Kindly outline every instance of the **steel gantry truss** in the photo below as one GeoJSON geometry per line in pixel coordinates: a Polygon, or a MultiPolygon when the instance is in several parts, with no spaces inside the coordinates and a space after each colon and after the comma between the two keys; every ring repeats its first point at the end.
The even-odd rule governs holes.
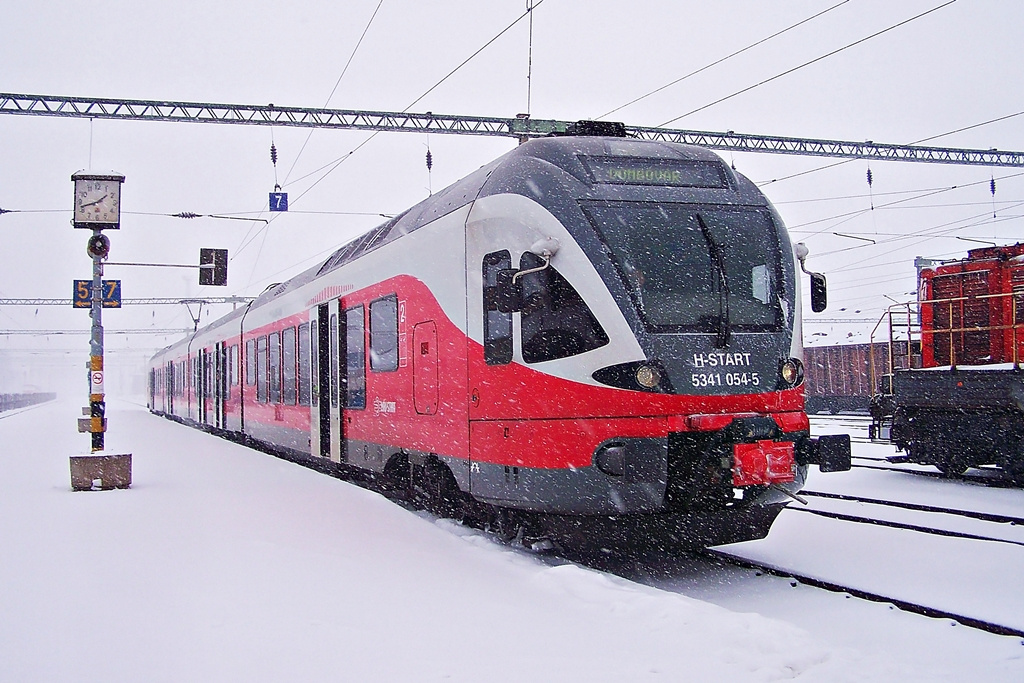
{"type": "MultiPolygon", "coordinates": [[[[61,336],[76,336],[87,335],[91,334],[91,329],[47,329],[39,330],[17,329],[2,329],[0,333],[0,337],[17,336],[42,336],[46,335],[61,336]]],[[[140,328],[136,329],[113,330],[109,329],[104,330],[106,335],[151,335],[162,336],[191,334],[194,330],[190,328],[140,328]]]]}
{"type": "MultiPolygon", "coordinates": [[[[198,303],[203,305],[222,304],[247,304],[255,297],[231,296],[223,297],[183,298],[145,298],[121,299],[121,306],[132,305],[169,305],[198,303]]],[[[0,306],[9,305],[48,306],[72,306],[74,302],[72,298],[0,298],[0,306]]]]}
{"type": "MultiPolygon", "coordinates": [[[[573,122],[532,118],[521,116],[510,118],[350,110],[260,105],[246,105],[34,95],[0,93],[0,114],[30,115],[100,119],[198,122],[243,125],[271,125],[315,128],[436,133],[511,137],[523,139],[568,131],[573,122]]],[[[722,133],[652,127],[627,126],[627,132],[642,139],[692,144],[712,149],[745,152],[984,166],[1024,167],[1024,152],[858,142],[734,133],[730,131],[722,133]]]]}

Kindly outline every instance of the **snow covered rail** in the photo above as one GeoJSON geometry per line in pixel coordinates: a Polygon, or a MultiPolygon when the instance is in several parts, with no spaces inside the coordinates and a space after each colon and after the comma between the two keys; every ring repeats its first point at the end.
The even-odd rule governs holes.
{"type": "Polygon", "coordinates": [[[37,392],[31,393],[22,393],[0,394],[0,412],[21,408],[53,400],[57,397],[55,393],[37,392]]]}
{"type": "Polygon", "coordinates": [[[938,619],[949,619],[966,626],[998,635],[1024,638],[1024,630],[999,624],[937,608],[932,607],[813,577],[800,574],[788,569],[742,559],[722,550],[706,549],[703,554],[709,557],[735,566],[762,571],[767,574],[780,577],[789,578],[798,583],[875,602],[890,604],[894,607],[907,612],[938,619]]]}
{"type": "MultiPolygon", "coordinates": [[[[954,538],[1003,543],[1024,547],[1024,540],[1017,540],[967,532],[933,526],[903,522],[875,517],[870,517],[831,510],[799,507],[789,507],[788,510],[817,515],[841,521],[882,526],[895,529],[899,529],[954,538]]],[[[931,508],[931,512],[940,514],[957,515],[979,520],[981,513],[976,517],[965,511],[937,508],[931,508]]],[[[905,509],[913,509],[924,510],[928,506],[920,506],[912,507],[908,504],[901,505],[888,502],[878,501],[869,504],[876,505],[888,505],[905,509]]],[[[1022,521],[1017,518],[1006,518],[1010,524],[1018,524],[1022,521]]]]}
{"type": "Polygon", "coordinates": [[[977,474],[969,472],[959,475],[951,476],[938,471],[913,469],[891,465],[897,463],[885,458],[873,458],[853,455],[851,469],[865,469],[904,473],[918,476],[951,481],[963,481],[988,487],[997,488],[1018,488],[1020,484],[1016,483],[1002,472],[990,469],[983,469],[984,474],[977,474]],[[855,462],[859,460],[865,460],[883,463],[892,463],[888,465],[862,464],[855,462]]]}
{"type": "Polygon", "coordinates": [[[948,508],[898,501],[894,501],[843,494],[816,491],[804,489],[799,493],[804,496],[856,502],[877,505],[881,505],[916,511],[949,514],[995,523],[1004,523],[1014,525],[1024,525],[1024,517],[1018,517],[952,508],[948,508]]]}

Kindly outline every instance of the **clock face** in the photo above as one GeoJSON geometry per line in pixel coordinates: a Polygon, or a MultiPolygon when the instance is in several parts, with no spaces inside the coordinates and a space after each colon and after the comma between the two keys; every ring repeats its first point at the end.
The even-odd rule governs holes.
{"type": "Polygon", "coordinates": [[[118,224],[120,208],[120,182],[113,180],[80,179],[76,181],[74,220],[77,223],[118,224]]]}

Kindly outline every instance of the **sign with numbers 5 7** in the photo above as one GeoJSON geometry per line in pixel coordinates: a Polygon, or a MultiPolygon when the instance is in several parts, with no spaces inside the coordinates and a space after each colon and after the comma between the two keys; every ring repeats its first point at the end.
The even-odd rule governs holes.
{"type": "MultiPolygon", "coordinates": [[[[103,308],[121,308],[121,280],[102,280],[103,308]]],[[[73,306],[77,308],[90,308],[92,304],[92,280],[74,280],[73,306]]]]}

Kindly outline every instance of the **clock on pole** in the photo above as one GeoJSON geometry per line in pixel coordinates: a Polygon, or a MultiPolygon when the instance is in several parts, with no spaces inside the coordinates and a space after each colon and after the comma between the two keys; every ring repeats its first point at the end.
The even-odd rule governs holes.
{"type": "Polygon", "coordinates": [[[74,186],[74,214],[73,219],[74,227],[97,230],[110,229],[118,229],[120,224],[121,188],[125,176],[114,173],[98,173],[87,171],[79,171],[72,175],[74,186]]]}

